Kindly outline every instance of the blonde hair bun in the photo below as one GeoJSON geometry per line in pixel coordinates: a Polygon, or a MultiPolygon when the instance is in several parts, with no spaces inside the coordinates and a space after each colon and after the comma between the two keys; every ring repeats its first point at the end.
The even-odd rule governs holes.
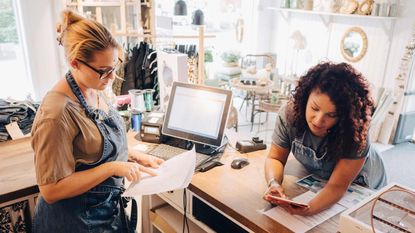
{"type": "Polygon", "coordinates": [[[62,22],[61,24],[63,28],[62,28],[63,30],[68,27],[72,24],[73,24],[84,19],[86,19],[85,18],[74,12],[70,10],[64,10],[61,14],[62,22]]]}

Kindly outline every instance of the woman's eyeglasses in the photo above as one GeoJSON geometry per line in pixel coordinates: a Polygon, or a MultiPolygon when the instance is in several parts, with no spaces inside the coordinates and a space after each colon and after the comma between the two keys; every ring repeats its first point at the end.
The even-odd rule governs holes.
{"type": "Polygon", "coordinates": [[[100,75],[99,80],[105,79],[113,72],[119,69],[123,61],[119,58],[117,63],[114,67],[107,70],[100,70],[93,67],[86,62],[81,60],[77,59],[76,60],[88,67],[100,75]]]}

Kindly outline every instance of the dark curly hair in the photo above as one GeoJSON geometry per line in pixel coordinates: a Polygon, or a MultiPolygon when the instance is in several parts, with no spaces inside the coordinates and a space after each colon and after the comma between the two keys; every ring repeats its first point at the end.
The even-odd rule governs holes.
{"type": "Polygon", "coordinates": [[[369,90],[369,85],[361,73],[357,71],[350,65],[345,63],[335,64],[331,62],[325,62],[317,65],[308,70],[305,75],[301,77],[297,86],[293,92],[293,100],[290,106],[292,110],[288,117],[300,136],[308,127],[306,120],[306,107],[309,96],[312,91],[318,89],[323,93],[328,95],[336,107],[336,113],[338,117],[338,121],[334,127],[329,131],[328,144],[328,151],[336,157],[339,158],[343,155],[349,154],[355,150],[359,153],[363,151],[367,144],[369,127],[374,105],[369,90]],[[350,146],[356,144],[358,148],[350,146]]]}

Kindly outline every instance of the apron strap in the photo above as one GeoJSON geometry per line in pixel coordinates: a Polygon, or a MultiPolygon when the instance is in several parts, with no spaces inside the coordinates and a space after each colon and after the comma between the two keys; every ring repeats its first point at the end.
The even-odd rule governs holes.
{"type": "Polygon", "coordinates": [[[126,226],[126,232],[129,233],[134,233],[136,229],[137,225],[137,218],[138,212],[137,203],[135,199],[133,198],[120,196],[120,200],[121,216],[124,221],[124,225],[126,226]],[[125,208],[127,208],[127,204],[131,199],[132,203],[130,221],[128,218],[126,214],[125,208]]]}
{"type": "Polygon", "coordinates": [[[85,111],[88,117],[94,120],[96,120],[96,115],[89,105],[87,103],[80,89],[72,75],[70,71],[68,71],[65,76],[68,84],[70,87],[72,91],[79,101],[81,105],[85,108],[85,111]]]}

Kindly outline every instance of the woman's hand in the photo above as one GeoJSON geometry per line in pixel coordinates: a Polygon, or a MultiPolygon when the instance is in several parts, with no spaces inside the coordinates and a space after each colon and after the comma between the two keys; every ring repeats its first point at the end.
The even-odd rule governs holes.
{"type": "Polygon", "coordinates": [[[108,163],[112,171],[114,176],[126,177],[129,182],[139,181],[141,177],[141,172],[147,173],[148,174],[152,176],[156,176],[157,174],[152,171],[152,170],[134,162],[129,162],[113,161],[108,163]]]}
{"type": "Polygon", "coordinates": [[[282,186],[275,182],[276,183],[271,184],[265,193],[263,197],[266,200],[272,204],[278,205],[279,203],[275,200],[268,197],[270,195],[279,197],[283,198],[287,198],[284,192],[284,190],[282,186]]]}
{"type": "Polygon", "coordinates": [[[288,212],[293,215],[307,216],[312,215],[312,213],[309,206],[307,207],[302,207],[289,204],[285,203],[280,205],[279,206],[283,208],[288,212]]]}
{"type": "Polygon", "coordinates": [[[135,151],[130,151],[129,155],[129,159],[147,167],[156,168],[157,168],[165,161],[161,159],[151,155],[146,154],[141,152],[135,151]]]}

